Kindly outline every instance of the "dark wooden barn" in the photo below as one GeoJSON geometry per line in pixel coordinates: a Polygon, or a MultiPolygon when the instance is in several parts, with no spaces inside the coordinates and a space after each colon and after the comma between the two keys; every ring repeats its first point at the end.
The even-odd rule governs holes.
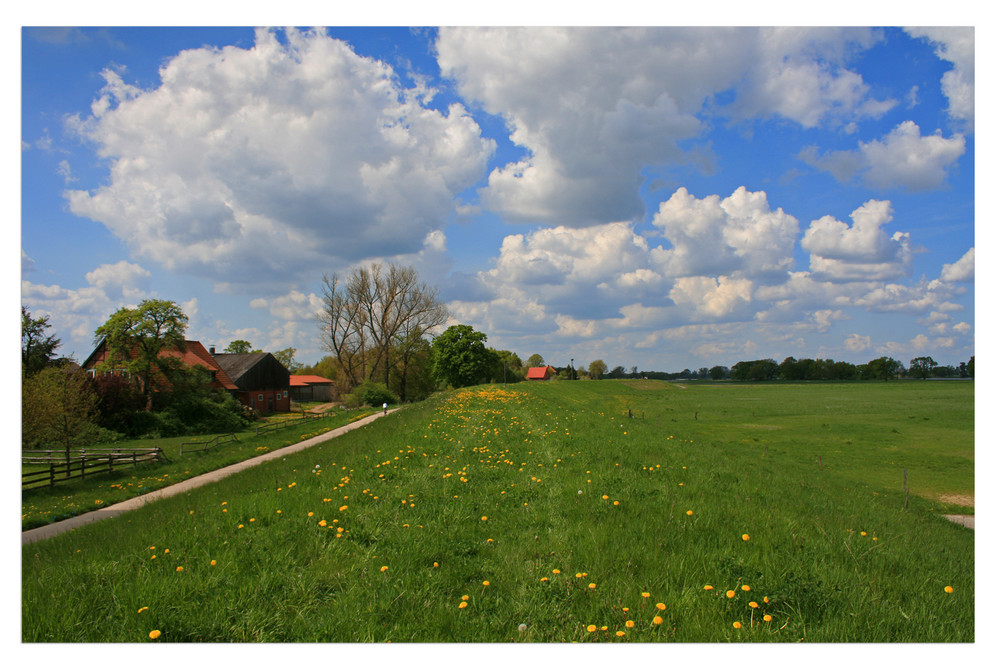
{"type": "Polygon", "coordinates": [[[290,373],[271,353],[258,352],[241,354],[225,353],[214,353],[213,358],[231,379],[236,386],[236,390],[232,392],[242,402],[260,412],[281,412],[290,410],[290,373]]]}

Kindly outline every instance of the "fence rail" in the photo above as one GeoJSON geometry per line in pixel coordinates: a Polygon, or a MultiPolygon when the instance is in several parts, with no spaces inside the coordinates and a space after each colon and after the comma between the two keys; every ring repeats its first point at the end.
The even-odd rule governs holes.
{"type": "Polygon", "coordinates": [[[46,484],[52,486],[58,483],[109,472],[126,465],[137,466],[141,464],[168,461],[161,448],[88,448],[70,452],[68,459],[65,450],[35,450],[22,452],[22,465],[43,465],[47,468],[22,473],[22,488],[46,484]]]}
{"type": "Polygon", "coordinates": [[[179,456],[183,456],[185,452],[192,453],[202,452],[216,447],[224,443],[238,442],[237,434],[233,433],[218,435],[206,441],[194,441],[181,443],[179,452],[179,456]]]}

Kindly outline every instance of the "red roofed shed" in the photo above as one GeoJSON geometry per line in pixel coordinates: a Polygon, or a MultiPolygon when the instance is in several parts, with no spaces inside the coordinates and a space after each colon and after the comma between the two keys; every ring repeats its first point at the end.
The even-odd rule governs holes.
{"type": "Polygon", "coordinates": [[[538,381],[545,380],[549,380],[556,375],[556,370],[550,366],[546,366],[542,367],[535,367],[529,368],[526,376],[527,380],[534,380],[538,381]]]}
{"type": "Polygon", "coordinates": [[[293,400],[300,401],[328,401],[332,400],[333,381],[321,376],[311,375],[290,375],[290,389],[293,400]]]}

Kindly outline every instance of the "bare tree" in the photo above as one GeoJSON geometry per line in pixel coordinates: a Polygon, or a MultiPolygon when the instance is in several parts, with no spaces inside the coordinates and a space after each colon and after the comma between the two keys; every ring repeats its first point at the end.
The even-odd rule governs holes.
{"type": "Polygon", "coordinates": [[[435,289],[420,281],[414,268],[374,263],[368,267],[358,267],[342,283],[336,274],[324,276],[324,308],[319,318],[323,332],[324,346],[335,355],[352,386],[367,380],[381,379],[388,387],[390,370],[400,356],[406,364],[409,358],[408,346],[447,320],[447,310],[439,300],[435,289]]]}

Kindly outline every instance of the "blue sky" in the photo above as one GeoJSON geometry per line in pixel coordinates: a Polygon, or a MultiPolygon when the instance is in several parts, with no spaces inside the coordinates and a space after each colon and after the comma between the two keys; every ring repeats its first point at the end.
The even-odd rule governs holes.
{"type": "Polygon", "coordinates": [[[220,348],[240,337],[265,350],[296,347],[298,362],[315,363],[325,354],[314,319],[323,273],[346,273],[362,262],[395,261],[414,265],[448,306],[453,320],[487,333],[489,345],[560,365],[603,359],[609,365],[676,371],[759,358],[818,357],[861,363],[886,354],[905,362],[924,354],[956,366],[975,354],[975,183],[974,44],[980,30],[872,28],[844,28],[337,28],[292,30],[240,28],[24,28],[21,32],[21,304],[49,318],[67,353],[84,360],[92,349],[93,332],[113,310],[151,297],[176,300],[190,317],[189,337],[220,348]]]}

